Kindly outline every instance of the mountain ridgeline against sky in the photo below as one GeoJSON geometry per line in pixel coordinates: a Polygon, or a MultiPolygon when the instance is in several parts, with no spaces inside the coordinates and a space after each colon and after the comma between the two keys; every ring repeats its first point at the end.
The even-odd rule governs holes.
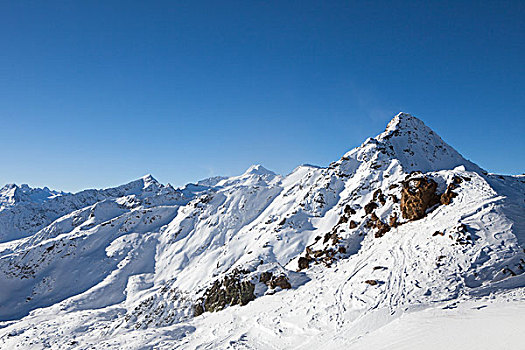
{"type": "Polygon", "coordinates": [[[525,277],[525,177],[490,174],[462,156],[417,118],[401,112],[392,119],[384,132],[347,153],[327,167],[300,166],[284,177],[255,164],[240,176],[210,178],[178,188],[158,183],[151,175],[115,188],[67,193],[10,184],[0,189],[0,347],[120,348],[124,345],[130,348],[273,348],[359,346],[360,338],[403,315],[432,308],[453,308],[463,302],[524,298],[525,277]]]}

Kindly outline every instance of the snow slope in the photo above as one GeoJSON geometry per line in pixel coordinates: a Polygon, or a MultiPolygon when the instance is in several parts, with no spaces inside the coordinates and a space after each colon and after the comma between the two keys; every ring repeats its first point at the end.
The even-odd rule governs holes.
{"type": "Polygon", "coordinates": [[[521,349],[525,341],[525,336],[522,331],[525,308],[524,303],[498,295],[492,299],[466,301],[452,308],[442,307],[433,307],[420,312],[406,314],[376,332],[368,334],[347,348],[354,349],[443,349],[521,349]]]}
{"type": "MultiPolygon", "coordinates": [[[[523,306],[525,255],[525,177],[489,174],[463,157],[420,120],[402,112],[393,118],[383,133],[364,142],[327,167],[300,166],[287,176],[280,176],[257,164],[238,177],[208,179],[177,189],[160,184],[150,176],[116,188],[71,194],[7,185],[0,194],[0,297],[0,341],[1,347],[52,348],[223,348],[288,349],[302,346],[340,348],[350,344],[356,348],[381,348],[374,334],[415,328],[423,320],[436,320],[427,327],[440,327],[450,315],[442,309],[472,310],[464,305],[480,305],[490,299],[498,302],[481,312],[485,317],[525,323],[514,310],[523,306]],[[417,220],[404,217],[404,183],[412,184],[423,178],[436,184],[437,194],[454,192],[449,204],[433,203],[417,220]],[[230,278],[253,288],[252,299],[216,312],[196,312],[221,293],[213,287],[222,284],[230,294],[239,292],[223,283],[230,278]],[[290,284],[265,282],[265,276],[281,277],[290,284]],[[510,311],[498,314],[501,304],[510,311]]],[[[432,339],[421,334],[400,339],[398,348],[409,348],[415,337],[424,345],[432,339]]],[[[465,318],[473,317],[479,313],[467,311],[465,318]]]]}

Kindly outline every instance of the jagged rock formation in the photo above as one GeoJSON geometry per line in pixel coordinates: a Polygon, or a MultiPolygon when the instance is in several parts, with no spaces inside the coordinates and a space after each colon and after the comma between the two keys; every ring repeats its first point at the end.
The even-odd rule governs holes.
{"type": "Polygon", "coordinates": [[[254,288],[255,290],[255,285],[249,281],[243,280],[243,272],[235,269],[231,274],[224,277],[224,279],[215,281],[211,287],[207,289],[202,299],[198,300],[194,307],[194,313],[196,317],[206,311],[218,311],[223,309],[228,306],[235,305],[245,305],[250,301],[255,300],[254,288]]]}
{"type": "MultiPolygon", "coordinates": [[[[463,178],[456,176],[454,176],[451,183],[447,185],[447,188],[445,192],[440,196],[440,200],[441,204],[447,205],[451,203],[452,199],[457,196],[457,193],[453,192],[454,188],[455,190],[463,180],[463,178]]],[[[467,181],[469,181],[468,179],[470,178],[466,177],[467,181]]]]}
{"type": "Polygon", "coordinates": [[[431,179],[424,177],[417,177],[415,178],[410,178],[402,183],[402,193],[400,205],[402,214],[404,218],[410,221],[420,219],[425,215],[428,209],[439,203],[439,197],[436,193],[437,183],[431,179]]]}

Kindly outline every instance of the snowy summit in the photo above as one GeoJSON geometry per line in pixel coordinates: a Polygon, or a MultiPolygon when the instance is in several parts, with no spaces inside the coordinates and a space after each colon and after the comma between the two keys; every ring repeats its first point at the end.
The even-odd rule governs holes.
{"type": "Polygon", "coordinates": [[[300,166],[286,176],[278,175],[260,165],[253,165],[239,176],[209,178],[177,189],[160,183],[150,175],[114,188],[67,193],[10,184],[0,189],[0,348],[38,349],[42,348],[167,349],[225,348],[260,349],[318,348],[373,349],[435,348],[445,346],[477,346],[481,348],[519,348],[525,340],[521,330],[525,308],[525,177],[489,174],[462,156],[419,119],[403,112],[391,120],[385,131],[342,156],[327,167],[300,166]]]}

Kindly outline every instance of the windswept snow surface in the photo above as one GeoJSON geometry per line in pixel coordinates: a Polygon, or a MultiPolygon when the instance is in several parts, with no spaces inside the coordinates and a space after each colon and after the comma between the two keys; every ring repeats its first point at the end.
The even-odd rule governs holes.
{"type": "Polygon", "coordinates": [[[522,333],[525,286],[525,177],[489,174],[463,157],[416,117],[401,113],[389,123],[384,133],[368,140],[325,168],[305,165],[282,177],[256,164],[239,176],[210,178],[178,189],[158,183],[151,175],[112,189],[89,190],[74,194],[7,184],[0,192],[0,348],[56,348],[183,349],[201,348],[264,349],[317,348],[394,349],[443,348],[435,340],[450,348],[519,348],[525,341],[522,333]],[[440,194],[452,183],[457,182],[451,203],[429,208],[423,218],[409,222],[400,215],[401,181],[420,176],[434,180],[440,194]],[[213,283],[237,271],[244,271],[245,279],[253,284],[256,299],[243,306],[237,305],[195,316],[194,307],[213,283]],[[332,259],[298,271],[299,256],[324,250],[332,259]],[[285,275],[292,289],[272,288],[259,281],[265,272],[285,275]],[[399,223],[380,235],[373,222],[388,223],[394,215],[399,223]],[[376,207],[371,214],[367,205],[374,202],[376,207]]]}

